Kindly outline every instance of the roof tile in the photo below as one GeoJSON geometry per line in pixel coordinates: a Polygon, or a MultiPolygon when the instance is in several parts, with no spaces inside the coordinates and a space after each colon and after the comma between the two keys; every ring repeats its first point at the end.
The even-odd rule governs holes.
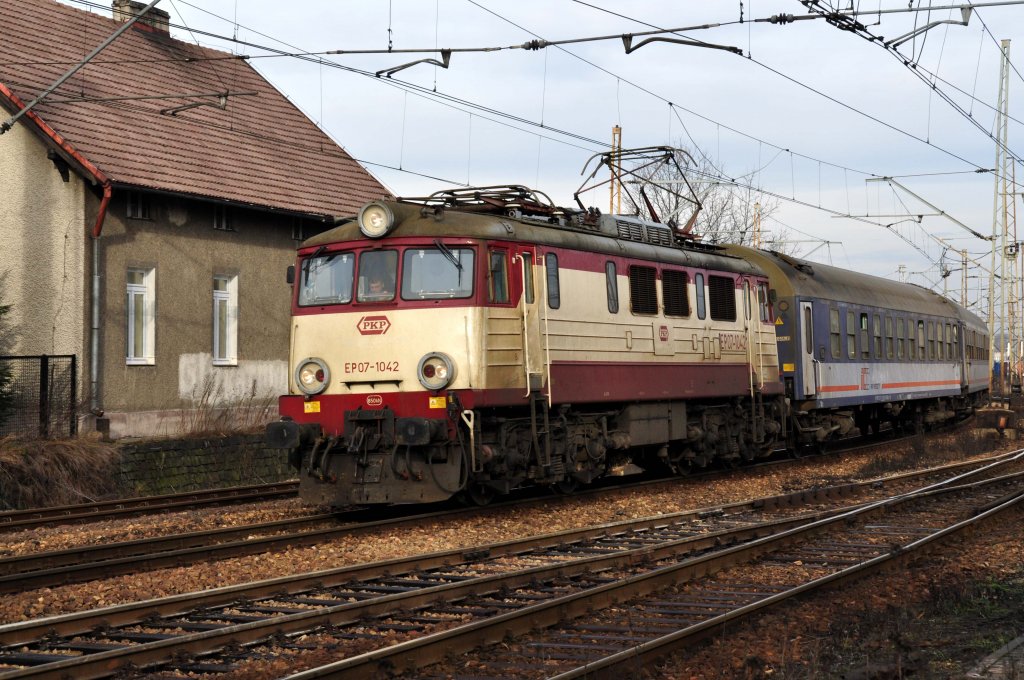
{"type": "MultiPolygon", "coordinates": [[[[162,34],[133,28],[126,32],[33,110],[115,183],[305,213],[329,215],[352,213],[367,201],[390,194],[379,182],[245,61],[229,53],[185,43],[162,34]],[[193,97],[95,102],[61,102],[70,99],[178,95],[223,92],[259,92],[256,96],[230,96],[225,109],[204,105],[171,115],[160,111],[200,101],[193,97]]],[[[5,17],[0,44],[0,81],[27,103],[116,30],[119,24],[112,19],[49,0],[0,0],[0,16],[5,17]]]]}

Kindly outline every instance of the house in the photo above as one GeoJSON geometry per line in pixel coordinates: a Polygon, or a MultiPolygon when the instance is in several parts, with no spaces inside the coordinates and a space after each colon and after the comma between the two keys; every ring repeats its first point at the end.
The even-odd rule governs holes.
{"type": "MultiPolygon", "coordinates": [[[[284,273],[300,240],[332,226],[334,216],[354,213],[362,204],[390,193],[241,57],[176,40],[169,33],[169,15],[156,7],[0,136],[0,290],[16,331],[16,354],[76,355],[84,428],[108,429],[112,438],[176,433],[200,408],[281,394],[288,380],[289,290],[284,273]]],[[[9,119],[146,6],[142,3],[114,0],[112,18],[49,0],[0,0],[0,121],[9,119]]]]}

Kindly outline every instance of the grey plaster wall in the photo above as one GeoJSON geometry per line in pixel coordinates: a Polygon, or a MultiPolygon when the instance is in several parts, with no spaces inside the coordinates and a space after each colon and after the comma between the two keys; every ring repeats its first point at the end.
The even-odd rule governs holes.
{"type": "Polygon", "coordinates": [[[248,400],[269,403],[286,389],[291,288],[285,283],[285,268],[293,262],[295,251],[289,217],[235,209],[232,232],[213,229],[214,204],[174,197],[152,196],[148,221],[126,217],[126,193],[116,191],[106,220],[102,242],[102,268],[105,273],[103,301],[103,407],[111,421],[111,436],[148,436],[177,433],[197,405],[222,407],[248,400]],[[144,366],[126,364],[126,276],[129,268],[154,268],[156,291],[155,364],[144,366]],[[214,275],[238,276],[238,362],[236,366],[214,366],[212,360],[213,328],[212,284],[214,275]]]}

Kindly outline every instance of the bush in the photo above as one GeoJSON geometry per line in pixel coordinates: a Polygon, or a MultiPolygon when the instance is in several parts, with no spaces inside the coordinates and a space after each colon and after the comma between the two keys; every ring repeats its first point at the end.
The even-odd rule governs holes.
{"type": "Polygon", "coordinates": [[[90,502],[115,495],[118,491],[118,467],[119,453],[113,445],[87,438],[68,440],[24,440],[11,437],[0,437],[0,507],[17,508],[42,507],[90,502]]]}

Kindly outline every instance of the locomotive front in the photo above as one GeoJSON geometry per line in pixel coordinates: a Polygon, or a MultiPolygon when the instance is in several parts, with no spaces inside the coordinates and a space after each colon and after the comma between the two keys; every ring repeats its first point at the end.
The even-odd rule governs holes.
{"type": "Polygon", "coordinates": [[[447,499],[463,486],[469,463],[465,458],[469,448],[459,441],[459,422],[468,416],[459,395],[473,384],[476,347],[470,339],[476,336],[479,286],[488,280],[481,275],[475,239],[437,236],[401,228],[404,222],[424,223],[416,207],[388,202],[374,202],[361,209],[358,219],[305,242],[290,278],[293,283],[290,390],[278,400],[282,420],[268,425],[267,438],[274,445],[291,450],[290,463],[301,470],[300,495],[306,502],[330,505],[426,502],[447,499]]]}

